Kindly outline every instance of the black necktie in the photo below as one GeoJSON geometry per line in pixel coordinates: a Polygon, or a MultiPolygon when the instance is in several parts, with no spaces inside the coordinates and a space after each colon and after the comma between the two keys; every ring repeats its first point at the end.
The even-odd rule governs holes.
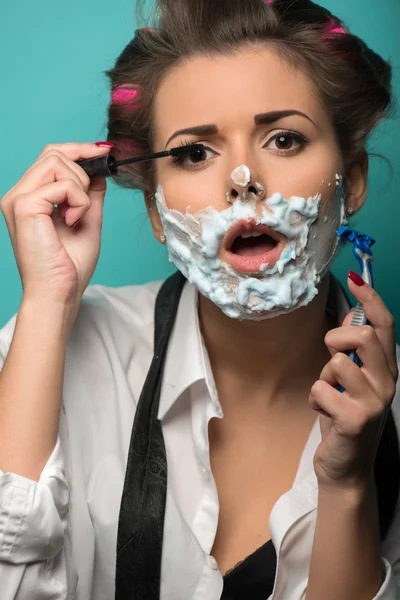
{"type": "Polygon", "coordinates": [[[161,424],[157,417],[163,371],[169,338],[177,311],[182,290],[186,280],[181,273],[177,272],[163,283],[156,300],[155,315],[154,356],[137,407],[131,437],[118,524],[115,600],[160,600],[160,579],[167,483],[167,464],[165,447],[161,424]]]}

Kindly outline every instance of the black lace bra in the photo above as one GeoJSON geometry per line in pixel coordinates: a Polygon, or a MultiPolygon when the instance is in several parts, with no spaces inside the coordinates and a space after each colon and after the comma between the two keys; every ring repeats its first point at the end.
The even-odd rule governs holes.
{"type": "Polygon", "coordinates": [[[221,600],[255,600],[267,600],[272,593],[275,579],[277,558],[275,548],[271,539],[263,545],[225,574],[223,578],[224,584],[221,600]]]}

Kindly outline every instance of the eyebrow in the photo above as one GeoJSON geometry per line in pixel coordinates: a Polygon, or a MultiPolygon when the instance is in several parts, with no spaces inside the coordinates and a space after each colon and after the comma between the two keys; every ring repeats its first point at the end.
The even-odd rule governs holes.
{"type": "MultiPolygon", "coordinates": [[[[255,115],[254,120],[256,125],[270,124],[289,116],[298,115],[304,117],[313,123],[316,128],[318,128],[313,120],[303,112],[296,110],[283,110],[281,111],[274,111],[255,115]]],[[[173,133],[166,143],[166,148],[171,140],[179,135],[186,134],[191,134],[199,136],[214,135],[218,133],[218,127],[214,124],[207,124],[187,128],[179,130],[173,133]]]]}

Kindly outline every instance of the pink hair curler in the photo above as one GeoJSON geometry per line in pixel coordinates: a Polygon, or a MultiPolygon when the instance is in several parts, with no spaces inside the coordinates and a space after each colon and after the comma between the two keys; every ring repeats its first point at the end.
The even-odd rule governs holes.
{"type": "Polygon", "coordinates": [[[125,84],[113,90],[111,97],[111,103],[119,105],[130,105],[135,100],[137,101],[140,97],[140,90],[137,86],[133,86],[130,84],[125,84]]]}
{"type": "Polygon", "coordinates": [[[327,25],[323,28],[324,33],[321,38],[331,38],[336,36],[337,35],[344,35],[350,33],[342,26],[337,26],[337,25],[333,19],[331,19],[327,25]]]}

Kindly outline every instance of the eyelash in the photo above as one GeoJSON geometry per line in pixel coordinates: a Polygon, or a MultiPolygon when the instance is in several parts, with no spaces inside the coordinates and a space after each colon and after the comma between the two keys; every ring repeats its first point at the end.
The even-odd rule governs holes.
{"type": "MultiPolygon", "coordinates": [[[[280,137],[290,137],[300,144],[300,149],[302,149],[307,146],[310,142],[306,138],[300,134],[289,131],[280,131],[270,138],[269,142],[280,137]]],[[[195,165],[187,166],[189,165],[184,166],[183,161],[190,156],[190,148],[197,142],[192,142],[182,141],[179,147],[183,147],[187,148],[187,153],[173,158],[173,163],[180,167],[190,169],[196,169],[199,167],[195,165]]],[[[283,150],[277,150],[276,152],[280,155],[291,155],[298,151],[299,148],[287,151],[283,150]]],[[[210,150],[213,152],[212,148],[204,145],[204,150],[210,150]]],[[[197,163],[198,166],[204,164],[208,161],[206,160],[197,163]]]]}

